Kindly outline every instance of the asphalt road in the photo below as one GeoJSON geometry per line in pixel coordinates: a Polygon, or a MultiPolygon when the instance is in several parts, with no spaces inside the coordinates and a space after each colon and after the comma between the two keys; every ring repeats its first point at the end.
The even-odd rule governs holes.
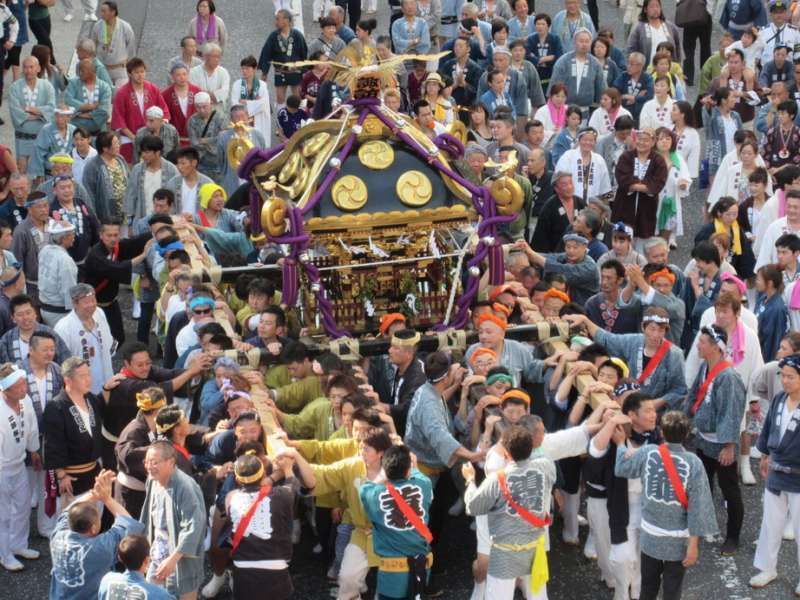
{"type": "MultiPolygon", "coordinates": [[[[716,546],[701,542],[700,562],[686,574],[683,597],[689,600],[724,598],[732,600],[761,599],[777,600],[791,597],[798,578],[797,556],[791,542],[783,542],[779,566],[780,578],[765,590],[756,591],[749,588],[747,581],[754,572],[752,562],[761,516],[761,496],[764,488],[758,486],[743,488],[746,510],[741,549],[735,557],[720,557],[716,546]]],[[[140,40],[140,55],[149,63],[152,79],[162,82],[167,63],[178,51],[178,43],[193,13],[196,0],[121,0],[121,16],[133,23],[140,40]]],[[[550,599],[569,600],[603,600],[612,598],[612,594],[599,580],[599,571],[582,554],[581,548],[565,545],[560,540],[560,523],[556,521],[551,531],[552,548],[550,554],[551,580],[548,586],[550,599]]],[[[233,2],[218,1],[217,8],[232,35],[222,62],[234,78],[238,73],[238,61],[247,54],[258,55],[264,40],[273,27],[273,10],[271,1],[255,0],[237,0],[233,2]]],[[[449,600],[467,600],[471,589],[470,563],[475,552],[475,538],[469,527],[469,518],[462,516],[449,522],[437,560],[445,563],[445,574],[435,580],[435,584],[446,591],[443,597],[449,600]]],[[[38,599],[47,597],[50,564],[47,543],[33,533],[32,546],[44,554],[39,561],[27,562],[25,572],[12,575],[0,570],[0,597],[12,599],[38,599]]],[[[312,553],[313,539],[305,525],[303,539],[295,550],[292,569],[297,599],[318,600],[329,598],[330,585],[325,578],[326,566],[312,553]]],[[[688,261],[694,235],[701,224],[702,196],[696,193],[684,206],[686,236],[680,240],[671,260],[681,266],[688,261]]],[[[600,27],[613,26],[618,45],[622,45],[622,21],[620,11],[604,0],[600,0],[600,27]]],[[[389,15],[387,3],[379,2],[377,34],[387,31],[389,15]]],[[[313,39],[318,29],[309,19],[310,2],[305,1],[304,25],[307,39],[313,39]]],[[[538,0],[537,9],[554,15],[561,6],[554,0],[538,0]]],[[[717,509],[720,525],[724,527],[724,510],[717,491],[717,509]]],[[[665,12],[670,18],[674,15],[675,0],[665,0],[665,12]]],[[[59,14],[53,21],[56,35],[63,26],[59,14]]],[[[712,51],[716,46],[720,35],[716,31],[712,40],[712,51]]],[[[134,333],[133,321],[128,321],[130,335],[134,333]]],[[[583,542],[587,529],[581,529],[583,542]]]]}

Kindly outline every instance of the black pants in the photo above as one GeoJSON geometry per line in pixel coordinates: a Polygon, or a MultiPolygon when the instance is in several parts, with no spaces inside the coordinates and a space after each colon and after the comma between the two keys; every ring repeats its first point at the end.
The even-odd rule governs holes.
{"type": "Polygon", "coordinates": [[[452,479],[450,472],[446,470],[440,474],[434,487],[433,500],[430,507],[430,512],[429,527],[433,537],[434,552],[436,552],[436,548],[448,517],[448,510],[459,496],[458,492],[452,479]]]}
{"type": "Polygon", "coordinates": [[[641,552],[641,588],[639,600],[658,600],[659,590],[663,586],[663,600],[680,600],[682,593],[682,584],[685,572],[685,568],[680,561],[661,561],[641,552]]]}
{"type": "Polygon", "coordinates": [[[141,311],[137,326],[137,340],[145,344],[149,344],[149,339],[153,313],[155,308],[155,302],[141,302],[140,305],[141,311]]]}
{"type": "Polygon", "coordinates": [[[683,28],[683,49],[684,55],[683,70],[687,81],[690,85],[694,83],[695,68],[695,49],[698,39],[700,44],[700,66],[704,65],[711,55],[711,43],[712,25],[710,16],[707,16],[707,20],[705,24],[683,28]]]}
{"type": "Polygon", "coordinates": [[[115,299],[110,305],[101,307],[105,314],[107,319],[112,337],[117,341],[120,346],[124,343],[125,337],[123,322],[121,311],[118,301],[115,299]]]}
{"type": "Polygon", "coordinates": [[[31,31],[35,36],[38,44],[46,46],[50,49],[51,55],[51,63],[56,64],[51,37],[51,20],[49,15],[41,19],[29,20],[28,23],[31,31]]]}
{"type": "Polygon", "coordinates": [[[739,540],[744,514],[744,508],[738,478],[738,472],[736,460],[729,466],[721,466],[718,461],[705,455],[699,448],[696,452],[703,464],[713,493],[714,474],[727,504],[727,511],[728,515],[726,535],[727,539],[739,540]]]}
{"type": "Polygon", "coordinates": [[[336,0],[336,4],[342,8],[347,12],[349,24],[350,28],[354,31],[358,22],[361,20],[361,0],[336,0]]]}
{"type": "Polygon", "coordinates": [[[587,0],[587,5],[589,14],[596,31],[599,31],[599,11],[598,7],[597,0],[587,0]]]}

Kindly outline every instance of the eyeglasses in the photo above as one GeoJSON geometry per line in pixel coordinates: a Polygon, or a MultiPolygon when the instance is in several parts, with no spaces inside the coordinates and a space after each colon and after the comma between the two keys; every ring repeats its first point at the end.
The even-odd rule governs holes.
{"type": "Polygon", "coordinates": [[[202,315],[206,315],[212,313],[212,309],[211,308],[208,308],[204,309],[197,309],[193,310],[193,314],[198,316],[202,315]]]}

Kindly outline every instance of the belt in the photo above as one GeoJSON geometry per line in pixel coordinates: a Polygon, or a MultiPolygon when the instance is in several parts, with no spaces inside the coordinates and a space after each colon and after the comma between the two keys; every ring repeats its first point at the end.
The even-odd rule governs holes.
{"type": "Polygon", "coordinates": [[[774,471],[781,473],[793,475],[800,475],[800,469],[793,467],[782,465],[778,463],[770,462],[769,464],[769,468],[774,471]]]}
{"type": "Polygon", "coordinates": [[[93,461],[86,463],[78,465],[70,466],[65,467],[64,470],[66,473],[71,475],[88,473],[95,469],[97,465],[97,461],[93,459],[93,461]]]}
{"type": "Polygon", "coordinates": [[[512,552],[523,552],[532,550],[536,548],[538,541],[538,537],[536,541],[535,541],[524,544],[509,544],[493,543],[492,546],[497,548],[501,550],[512,552]]]}
{"type": "Polygon", "coordinates": [[[421,472],[427,476],[438,475],[447,470],[443,467],[435,467],[423,464],[424,463],[418,463],[418,468],[421,472]]]}
{"type": "Polygon", "coordinates": [[[70,310],[62,306],[57,306],[41,303],[40,309],[45,311],[54,313],[63,314],[70,312],[70,310]]]}
{"type": "Polygon", "coordinates": [[[110,70],[113,69],[121,68],[125,67],[125,63],[119,63],[121,64],[117,64],[105,65],[106,69],[110,70]]]}
{"type": "Polygon", "coordinates": [[[114,304],[114,300],[111,300],[113,301],[103,303],[99,302],[97,302],[97,305],[102,308],[107,308],[114,304]]]}
{"type": "MultiPolygon", "coordinates": [[[[379,570],[384,572],[395,573],[409,572],[408,563],[408,559],[405,557],[379,557],[379,570]]],[[[430,568],[433,563],[433,553],[428,553],[426,557],[426,568],[430,568]]]]}
{"type": "Polygon", "coordinates": [[[118,441],[118,437],[112,434],[106,429],[104,425],[101,425],[101,433],[104,438],[109,441],[112,442],[116,443],[118,441]]]}
{"type": "Polygon", "coordinates": [[[37,138],[37,134],[30,134],[18,131],[17,132],[16,130],[14,134],[16,139],[30,140],[34,140],[37,138]]]}
{"type": "Polygon", "coordinates": [[[274,559],[270,560],[244,561],[233,560],[233,564],[238,568],[243,569],[283,570],[288,569],[288,561],[281,559],[274,559]]]}
{"type": "Polygon", "coordinates": [[[754,25],[754,22],[750,22],[746,24],[737,24],[729,21],[727,26],[731,29],[743,31],[751,29],[754,25]]]}
{"type": "Polygon", "coordinates": [[[120,470],[116,475],[116,481],[125,487],[135,491],[145,492],[145,483],[120,470]]]}
{"type": "Polygon", "coordinates": [[[664,529],[650,523],[646,519],[641,519],[640,526],[641,530],[655,537],[690,538],[690,533],[688,529],[672,530],[664,529]]]}
{"type": "Polygon", "coordinates": [[[445,25],[448,24],[454,24],[458,22],[458,17],[455,15],[451,15],[447,16],[442,16],[441,19],[441,24],[445,25]]]}

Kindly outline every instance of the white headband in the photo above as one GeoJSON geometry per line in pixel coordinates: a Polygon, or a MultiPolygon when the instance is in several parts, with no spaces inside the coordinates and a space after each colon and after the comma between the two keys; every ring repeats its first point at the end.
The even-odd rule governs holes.
{"type": "Polygon", "coordinates": [[[646,323],[651,322],[662,324],[670,324],[669,318],[657,315],[650,315],[643,317],[642,322],[646,323]]]}
{"type": "Polygon", "coordinates": [[[4,391],[8,389],[18,382],[21,379],[26,377],[26,372],[23,370],[15,367],[13,371],[8,375],[0,381],[0,390],[4,391]]]}

